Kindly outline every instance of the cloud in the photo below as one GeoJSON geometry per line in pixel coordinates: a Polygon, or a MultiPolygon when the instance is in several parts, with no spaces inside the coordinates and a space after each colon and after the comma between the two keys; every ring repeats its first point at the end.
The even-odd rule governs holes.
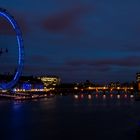
{"type": "Polygon", "coordinates": [[[83,65],[94,66],[98,67],[97,66],[101,67],[102,66],[116,66],[127,67],[131,67],[136,66],[134,67],[140,66],[140,62],[139,59],[140,61],[140,56],[128,56],[130,57],[120,58],[116,58],[118,59],[112,58],[105,59],[91,60],[75,60],[67,62],[66,63],[67,65],[74,66],[81,66],[83,65]]]}
{"type": "Polygon", "coordinates": [[[42,27],[47,30],[47,31],[56,33],[61,32],[59,33],[64,32],[67,30],[69,30],[71,33],[71,29],[75,30],[75,32],[80,33],[82,32],[82,29],[78,28],[75,28],[75,22],[82,16],[86,13],[88,13],[88,11],[92,9],[93,11],[93,6],[91,9],[91,6],[83,6],[79,5],[81,6],[76,6],[68,10],[54,14],[48,17],[46,17],[46,20],[45,18],[43,22],[42,20],[42,27]]]}
{"type": "MultiPolygon", "coordinates": [[[[55,65],[49,65],[49,63],[45,65],[39,65],[39,62],[36,66],[34,62],[34,65],[25,65],[24,73],[30,74],[41,75],[56,75],[60,76],[62,80],[66,81],[70,81],[72,82],[74,80],[79,81],[89,79],[89,80],[93,80],[101,82],[105,81],[108,82],[114,80],[112,81],[122,80],[120,81],[129,80],[134,80],[134,76],[136,72],[137,72],[140,65],[139,58],[140,60],[140,57],[138,56],[131,56],[129,57],[109,59],[83,60],[71,60],[57,66],[55,65]],[[125,80],[124,78],[125,76],[125,80]]],[[[38,57],[35,57],[35,59],[38,59],[38,57]]]]}

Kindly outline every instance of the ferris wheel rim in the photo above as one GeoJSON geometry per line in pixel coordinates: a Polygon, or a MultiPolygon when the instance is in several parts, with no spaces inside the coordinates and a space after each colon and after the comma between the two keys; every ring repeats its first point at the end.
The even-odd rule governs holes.
{"type": "Polygon", "coordinates": [[[21,76],[22,71],[24,62],[24,47],[23,43],[22,34],[20,28],[17,23],[13,16],[12,16],[4,9],[0,8],[0,17],[2,17],[6,19],[12,26],[16,34],[16,38],[18,46],[18,64],[17,69],[14,76],[13,75],[13,79],[7,83],[0,83],[0,89],[6,90],[10,89],[14,86],[15,86],[18,81],[20,76],[21,76]]]}

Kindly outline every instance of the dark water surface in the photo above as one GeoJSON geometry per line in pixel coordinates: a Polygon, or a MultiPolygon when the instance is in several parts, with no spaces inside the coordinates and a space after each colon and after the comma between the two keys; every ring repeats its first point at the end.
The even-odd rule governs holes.
{"type": "Polygon", "coordinates": [[[68,140],[66,139],[74,140],[131,140],[136,139],[136,130],[140,122],[140,101],[134,101],[134,99],[129,97],[124,98],[124,97],[117,98],[117,96],[112,98],[108,97],[106,98],[102,96],[97,98],[93,96],[91,100],[88,96],[84,97],[70,96],[57,96],[53,98],[32,101],[16,102],[14,101],[0,100],[0,139],[3,140],[51,140],[56,139],[54,140],[68,140]]]}

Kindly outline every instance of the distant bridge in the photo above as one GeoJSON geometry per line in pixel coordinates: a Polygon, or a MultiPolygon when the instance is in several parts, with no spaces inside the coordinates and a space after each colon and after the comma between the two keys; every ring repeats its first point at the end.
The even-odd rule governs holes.
{"type": "Polygon", "coordinates": [[[99,93],[97,92],[104,92],[102,93],[110,92],[108,93],[114,92],[121,93],[119,92],[129,93],[127,92],[131,93],[135,91],[133,87],[109,87],[105,86],[91,87],[93,86],[85,87],[80,87],[77,86],[73,87],[63,87],[57,88],[55,89],[56,93],[67,93],[65,94],[70,93],[75,93],[86,92],[84,93],[88,92],[87,93],[95,92],[99,93]]]}
{"type": "MultiPolygon", "coordinates": [[[[132,87],[104,87],[100,86],[102,87],[90,87],[84,88],[80,88],[80,90],[91,91],[97,91],[95,92],[104,91],[110,91],[108,92],[117,91],[122,91],[126,92],[130,91],[134,91],[134,88],[132,87]]],[[[79,88],[75,87],[74,90],[75,88],[75,90],[79,88]]]]}

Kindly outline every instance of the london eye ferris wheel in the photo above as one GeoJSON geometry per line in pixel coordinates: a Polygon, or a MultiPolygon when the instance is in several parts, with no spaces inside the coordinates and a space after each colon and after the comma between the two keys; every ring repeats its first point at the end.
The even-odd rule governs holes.
{"type": "MultiPolygon", "coordinates": [[[[0,18],[4,18],[9,24],[10,22],[10,24],[14,31],[16,36],[17,45],[18,47],[18,51],[17,64],[16,69],[11,80],[7,82],[0,82],[0,90],[6,90],[10,89],[18,82],[19,78],[21,75],[23,67],[24,57],[24,47],[23,43],[22,34],[19,26],[13,16],[12,16],[7,12],[8,11],[2,8],[0,8],[0,18]]],[[[7,48],[5,51],[6,52],[8,52],[7,48]]],[[[2,53],[2,50],[0,50],[0,53],[2,53]]]]}

